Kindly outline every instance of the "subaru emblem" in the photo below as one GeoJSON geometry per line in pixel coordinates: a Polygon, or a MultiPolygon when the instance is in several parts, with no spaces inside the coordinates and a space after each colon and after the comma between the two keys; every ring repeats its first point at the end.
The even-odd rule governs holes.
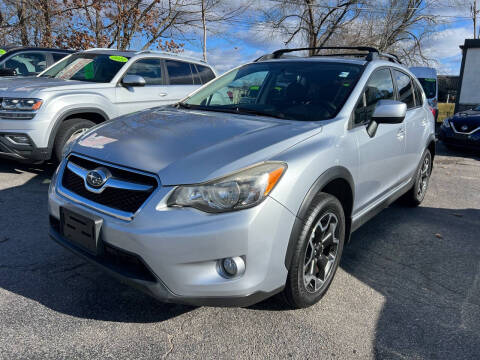
{"type": "Polygon", "coordinates": [[[467,125],[463,125],[461,128],[462,131],[467,131],[468,130],[468,126],[467,125]]]}
{"type": "Polygon", "coordinates": [[[97,168],[97,169],[89,171],[86,176],[86,183],[90,186],[94,188],[99,188],[103,186],[106,182],[108,179],[108,170],[100,168],[97,168]]]}

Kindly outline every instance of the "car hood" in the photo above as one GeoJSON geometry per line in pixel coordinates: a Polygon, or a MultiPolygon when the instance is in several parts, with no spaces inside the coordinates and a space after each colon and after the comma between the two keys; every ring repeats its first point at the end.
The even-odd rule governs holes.
{"type": "Polygon", "coordinates": [[[110,121],[94,128],[79,138],[71,151],[90,157],[128,167],[158,174],[163,185],[174,185],[198,183],[221,176],[255,163],[267,160],[299,142],[321,131],[321,127],[318,123],[278,120],[270,118],[226,113],[185,110],[172,107],[164,107],[139,112],[110,121]]]}
{"type": "Polygon", "coordinates": [[[465,132],[469,132],[479,127],[480,127],[480,112],[472,110],[467,110],[469,111],[465,111],[455,114],[451,119],[450,117],[450,122],[454,124],[455,128],[459,131],[465,132]]]}
{"type": "Polygon", "coordinates": [[[0,78],[0,97],[30,97],[35,96],[35,93],[42,90],[67,90],[70,88],[78,89],[79,87],[82,88],[102,87],[107,84],[101,84],[71,80],[65,80],[53,78],[39,77],[16,77],[15,79],[9,78],[4,79],[0,78]]]}

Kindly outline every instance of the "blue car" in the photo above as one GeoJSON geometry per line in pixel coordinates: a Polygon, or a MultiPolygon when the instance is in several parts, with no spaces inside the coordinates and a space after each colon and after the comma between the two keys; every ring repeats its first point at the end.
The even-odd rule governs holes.
{"type": "Polygon", "coordinates": [[[480,104],[478,106],[470,110],[460,112],[451,117],[444,120],[440,128],[438,136],[441,141],[448,147],[459,147],[480,150],[480,104]]]}

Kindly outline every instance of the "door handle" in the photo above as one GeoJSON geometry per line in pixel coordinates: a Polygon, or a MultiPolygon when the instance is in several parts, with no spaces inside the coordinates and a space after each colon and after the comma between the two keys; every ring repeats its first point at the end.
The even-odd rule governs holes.
{"type": "Polygon", "coordinates": [[[397,134],[397,138],[401,140],[402,139],[404,138],[405,134],[405,130],[402,126],[402,128],[398,129],[397,134]]]}
{"type": "Polygon", "coordinates": [[[168,93],[163,92],[158,94],[160,97],[164,97],[168,95],[168,93]]]}

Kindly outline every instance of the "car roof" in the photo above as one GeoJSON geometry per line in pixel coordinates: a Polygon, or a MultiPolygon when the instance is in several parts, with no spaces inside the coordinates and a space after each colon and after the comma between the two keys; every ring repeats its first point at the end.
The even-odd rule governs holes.
{"type": "Polygon", "coordinates": [[[115,55],[129,57],[139,56],[144,57],[160,57],[168,59],[178,60],[182,60],[195,63],[206,66],[210,67],[212,66],[200,59],[190,57],[174,53],[150,50],[142,50],[138,51],[134,50],[120,50],[105,48],[91,48],[80,52],[84,52],[102,54],[115,55]]]}
{"type": "Polygon", "coordinates": [[[43,47],[23,46],[11,45],[7,45],[5,46],[0,46],[0,48],[7,51],[8,52],[12,51],[29,50],[47,51],[58,52],[72,53],[76,51],[74,50],[65,49],[53,48],[43,47]]]}

